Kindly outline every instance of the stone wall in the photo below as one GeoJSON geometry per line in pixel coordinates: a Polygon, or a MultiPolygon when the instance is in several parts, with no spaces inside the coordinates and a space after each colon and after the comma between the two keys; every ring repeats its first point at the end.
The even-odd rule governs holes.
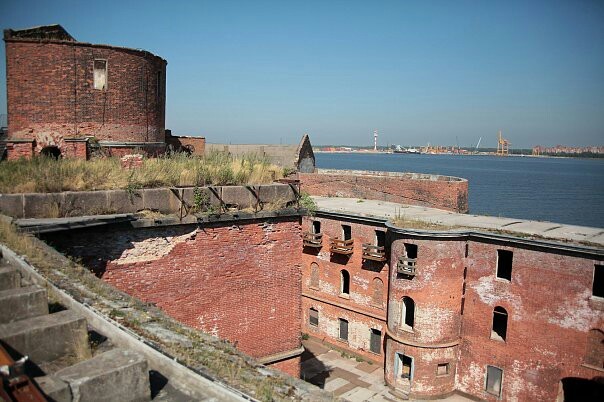
{"type": "Polygon", "coordinates": [[[301,310],[301,241],[299,216],[291,216],[248,221],[236,221],[201,225],[184,225],[143,229],[105,230],[88,230],[72,231],[63,235],[53,234],[49,239],[57,248],[80,259],[106,282],[131,295],[155,305],[182,323],[229,341],[241,351],[258,358],[291,352],[295,355],[274,365],[294,376],[299,375],[300,336],[301,310]]]}
{"type": "Polygon", "coordinates": [[[409,173],[378,172],[339,170],[325,170],[321,169],[312,174],[301,173],[299,177],[302,185],[302,189],[312,195],[319,196],[357,198],[378,200],[430,207],[464,213],[468,212],[468,182],[464,179],[446,176],[409,173]]]}

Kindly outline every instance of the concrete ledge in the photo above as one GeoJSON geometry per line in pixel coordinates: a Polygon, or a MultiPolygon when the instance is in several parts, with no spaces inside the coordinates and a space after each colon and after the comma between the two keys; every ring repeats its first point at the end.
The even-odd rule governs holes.
{"type": "Polygon", "coordinates": [[[0,323],[3,324],[25,319],[27,318],[40,316],[48,314],[48,309],[47,294],[45,289],[35,286],[18,288],[0,291],[0,307],[0,323]]]}
{"type": "Polygon", "coordinates": [[[34,363],[38,364],[46,362],[50,362],[63,357],[77,361],[89,358],[91,354],[88,342],[86,319],[81,315],[69,310],[65,310],[57,313],[44,316],[36,317],[0,325],[0,338],[8,344],[20,354],[29,356],[34,363]],[[39,342],[43,337],[47,342],[39,342]]]}
{"type": "Polygon", "coordinates": [[[147,362],[144,356],[132,351],[124,349],[114,349],[90,359],[56,372],[55,376],[69,384],[74,401],[146,401],[150,400],[150,388],[147,362]]]}
{"type": "Polygon", "coordinates": [[[44,394],[48,397],[55,402],[72,402],[72,397],[71,392],[68,384],[56,377],[51,375],[44,376],[35,378],[33,379],[38,385],[44,394]]]}
{"type": "Polygon", "coordinates": [[[0,267],[0,290],[3,290],[17,288],[20,286],[21,280],[21,276],[17,268],[4,266],[5,267],[0,267]]]}

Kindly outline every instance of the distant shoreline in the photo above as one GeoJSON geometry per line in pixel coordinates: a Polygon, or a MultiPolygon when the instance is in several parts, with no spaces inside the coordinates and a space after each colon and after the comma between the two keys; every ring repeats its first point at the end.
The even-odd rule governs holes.
{"type": "MultiPolygon", "coordinates": [[[[381,154],[419,155],[440,156],[484,156],[503,157],[492,153],[483,152],[475,153],[464,153],[460,154],[452,153],[397,153],[385,151],[333,151],[313,150],[314,153],[337,154],[358,154],[362,155],[381,154]]],[[[543,158],[565,158],[588,159],[604,159],[604,154],[588,156],[572,155],[541,155],[519,154],[509,154],[508,157],[520,157],[543,158]]]]}

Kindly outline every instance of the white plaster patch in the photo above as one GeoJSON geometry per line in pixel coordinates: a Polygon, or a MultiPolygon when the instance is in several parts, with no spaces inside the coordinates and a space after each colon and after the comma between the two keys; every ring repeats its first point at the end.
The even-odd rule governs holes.
{"type": "Polygon", "coordinates": [[[447,327],[454,321],[453,312],[449,310],[435,307],[423,306],[419,308],[416,308],[415,327],[421,334],[421,339],[425,342],[434,341],[442,339],[443,333],[447,333],[447,327]]]}
{"type": "Polygon", "coordinates": [[[465,375],[459,377],[458,386],[458,390],[468,393],[473,394],[474,389],[481,389],[484,379],[485,373],[485,369],[473,361],[468,368],[465,375]]]}
{"type": "Polygon", "coordinates": [[[552,314],[548,314],[548,322],[564,328],[577,330],[587,332],[591,327],[591,323],[594,318],[593,310],[590,307],[588,301],[591,295],[591,291],[586,289],[575,298],[570,300],[566,299],[563,304],[559,304],[556,312],[552,314]]]}
{"type": "Polygon", "coordinates": [[[117,264],[125,264],[139,262],[153,261],[161,258],[169,254],[176,245],[195,237],[197,230],[193,230],[192,232],[179,236],[170,236],[149,238],[139,242],[132,242],[133,247],[124,250],[119,258],[113,262],[117,264]]]}
{"type": "Polygon", "coordinates": [[[494,307],[504,301],[514,307],[513,313],[508,311],[508,314],[513,314],[513,319],[518,320],[522,320],[523,314],[522,302],[520,296],[519,296],[507,291],[499,290],[495,291],[494,283],[495,279],[491,276],[483,276],[474,284],[470,286],[478,295],[482,302],[490,306],[494,307]]]}

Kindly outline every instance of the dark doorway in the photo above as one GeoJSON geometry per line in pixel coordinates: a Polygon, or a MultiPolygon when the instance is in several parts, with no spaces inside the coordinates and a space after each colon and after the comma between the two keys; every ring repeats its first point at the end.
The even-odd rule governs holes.
{"type": "Polygon", "coordinates": [[[52,157],[50,158],[59,159],[61,156],[61,152],[59,148],[55,146],[48,146],[44,148],[40,151],[40,155],[47,157],[52,157]]]}

